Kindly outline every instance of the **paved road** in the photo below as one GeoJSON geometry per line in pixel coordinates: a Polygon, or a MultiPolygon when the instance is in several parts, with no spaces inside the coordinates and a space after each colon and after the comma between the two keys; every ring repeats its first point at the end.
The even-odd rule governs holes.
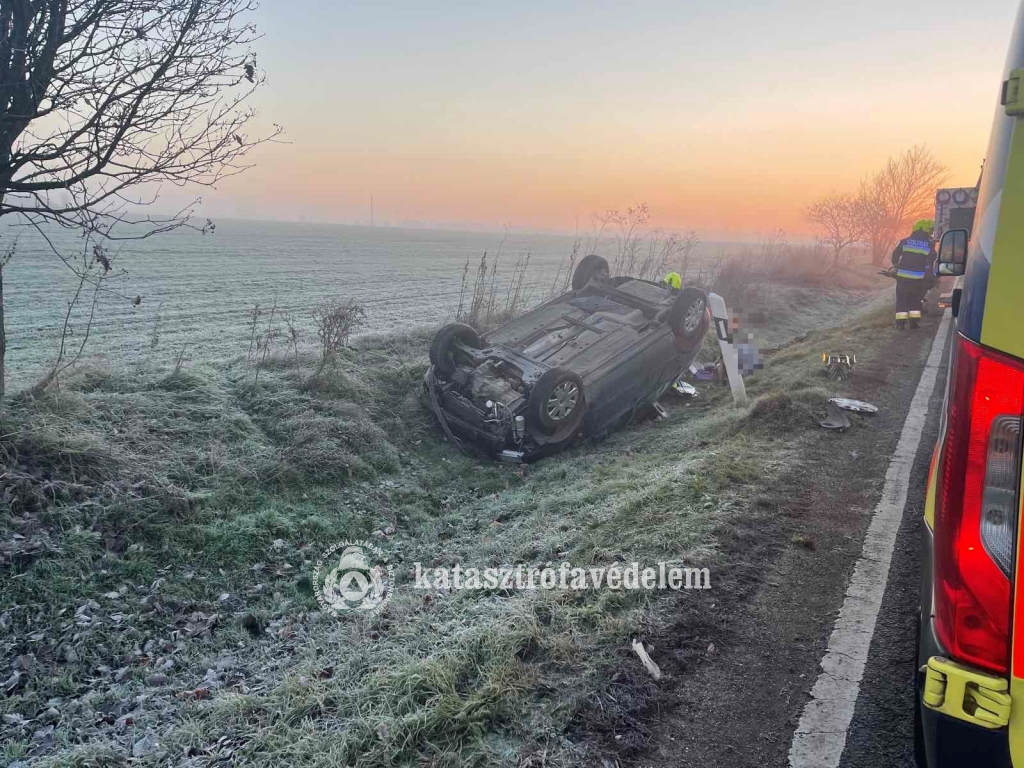
{"type": "Polygon", "coordinates": [[[840,766],[844,768],[893,768],[913,765],[913,678],[915,666],[915,617],[919,602],[920,539],[927,472],[932,448],[937,437],[949,353],[948,344],[937,384],[929,406],[929,414],[913,469],[908,498],[891,563],[889,577],[871,645],[868,661],[840,766]]]}

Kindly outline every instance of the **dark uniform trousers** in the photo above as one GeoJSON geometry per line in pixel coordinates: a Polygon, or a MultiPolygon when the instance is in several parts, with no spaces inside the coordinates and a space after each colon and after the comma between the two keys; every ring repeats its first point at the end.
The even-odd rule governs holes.
{"type": "Polygon", "coordinates": [[[930,239],[924,232],[916,232],[898,244],[892,255],[893,264],[897,267],[896,304],[895,319],[898,327],[904,327],[909,320],[911,327],[916,327],[921,317],[922,303],[933,282],[932,268],[934,257],[934,247],[930,239]]]}

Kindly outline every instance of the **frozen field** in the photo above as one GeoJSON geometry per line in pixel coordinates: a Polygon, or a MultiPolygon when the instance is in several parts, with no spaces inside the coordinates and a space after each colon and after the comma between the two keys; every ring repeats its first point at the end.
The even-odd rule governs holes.
{"type": "MultiPolygon", "coordinates": [[[[102,297],[86,353],[124,362],[145,353],[173,359],[185,344],[191,359],[245,355],[249,337],[249,315],[255,302],[266,308],[275,302],[308,325],[309,309],[321,298],[337,294],[358,298],[367,307],[367,331],[382,331],[443,321],[457,306],[463,265],[470,259],[470,283],[484,250],[493,255],[503,240],[501,234],[226,220],[218,222],[214,235],[179,232],[111,247],[117,269],[126,269],[129,275],[106,284],[129,297],[142,296],[140,307],[113,296],[102,297]],[[150,349],[155,326],[160,330],[158,348],[150,349]]],[[[7,307],[8,374],[14,390],[36,379],[57,351],[64,312],[76,281],[33,232],[21,229],[16,256],[4,270],[7,307]]],[[[502,247],[498,274],[508,276],[519,254],[532,253],[528,279],[544,290],[551,284],[560,262],[572,252],[572,237],[509,234],[502,247]]],[[[58,232],[61,251],[70,254],[80,248],[81,241],[58,232]]],[[[2,242],[11,243],[12,230],[6,230],[2,242]]],[[[76,333],[85,330],[81,318],[75,325],[76,333]]]]}

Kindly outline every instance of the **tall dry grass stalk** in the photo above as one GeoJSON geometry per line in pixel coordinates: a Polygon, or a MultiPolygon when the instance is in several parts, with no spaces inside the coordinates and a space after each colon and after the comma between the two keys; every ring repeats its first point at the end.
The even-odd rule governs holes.
{"type": "Polygon", "coordinates": [[[468,260],[463,268],[458,307],[455,314],[456,321],[467,323],[482,331],[491,329],[521,314],[536,302],[538,295],[533,282],[528,282],[526,277],[530,274],[531,254],[527,252],[518,257],[507,280],[499,280],[497,255],[491,261],[486,251],[478,264],[471,284],[469,279],[470,265],[468,260]]]}

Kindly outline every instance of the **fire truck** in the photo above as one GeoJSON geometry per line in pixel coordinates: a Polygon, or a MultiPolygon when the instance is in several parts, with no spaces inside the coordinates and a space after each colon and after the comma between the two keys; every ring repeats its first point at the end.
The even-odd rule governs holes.
{"type": "Polygon", "coordinates": [[[940,239],[943,233],[950,229],[963,229],[972,230],[975,212],[979,195],[979,187],[959,187],[957,188],[945,188],[937,190],[935,200],[934,232],[933,236],[936,240],[940,239]]]}
{"type": "MultiPolygon", "coordinates": [[[[935,200],[934,230],[933,236],[937,242],[945,231],[955,229],[964,229],[970,233],[973,229],[975,213],[979,197],[981,180],[979,179],[978,186],[971,187],[944,188],[937,190],[935,200]]],[[[957,280],[950,278],[940,278],[941,290],[937,305],[941,309],[952,306],[952,292],[957,280]]]]}

